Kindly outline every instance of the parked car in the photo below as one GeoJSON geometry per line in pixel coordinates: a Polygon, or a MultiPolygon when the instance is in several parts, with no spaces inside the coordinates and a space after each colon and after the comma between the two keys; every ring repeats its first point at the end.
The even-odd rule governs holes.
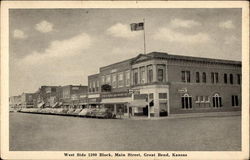
{"type": "Polygon", "coordinates": [[[86,116],[89,111],[89,109],[87,108],[83,108],[85,109],[81,109],[83,110],[77,115],[82,116],[86,116]]]}
{"type": "Polygon", "coordinates": [[[110,109],[106,108],[101,108],[101,110],[100,108],[96,114],[96,117],[99,118],[115,118],[116,116],[110,109]]]}
{"type": "Polygon", "coordinates": [[[79,108],[75,110],[72,114],[74,115],[78,115],[82,110],[83,109],[79,109],[79,108]]]}
{"type": "Polygon", "coordinates": [[[94,108],[91,112],[91,116],[92,118],[96,118],[96,115],[100,109],[96,108],[94,108]]]}
{"type": "Polygon", "coordinates": [[[70,115],[76,110],[74,108],[70,108],[67,113],[67,114],[71,114],[70,115]]]}
{"type": "Polygon", "coordinates": [[[95,108],[89,108],[85,116],[88,117],[92,117],[92,112],[97,109],[95,108]]]}

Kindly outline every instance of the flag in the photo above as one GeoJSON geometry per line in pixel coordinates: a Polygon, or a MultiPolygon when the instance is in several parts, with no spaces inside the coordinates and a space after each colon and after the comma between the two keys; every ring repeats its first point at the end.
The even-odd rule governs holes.
{"type": "Polygon", "coordinates": [[[130,24],[131,30],[131,31],[135,31],[144,30],[144,22],[139,22],[141,23],[134,23],[130,24]]]}

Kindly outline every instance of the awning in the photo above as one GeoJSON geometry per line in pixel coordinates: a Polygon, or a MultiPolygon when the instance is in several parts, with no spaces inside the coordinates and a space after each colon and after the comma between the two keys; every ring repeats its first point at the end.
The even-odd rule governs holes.
{"type": "Polygon", "coordinates": [[[40,108],[46,103],[43,102],[38,104],[38,108],[40,108]]]}
{"type": "Polygon", "coordinates": [[[52,108],[54,108],[58,106],[58,102],[54,103],[56,104],[53,104],[52,108]]]}
{"type": "Polygon", "coordinates": [[[142,108],[147,106],[149,104],[144,100],[135,100],[130,102],[127,104],[131,107],[142,107],[142,108]]]}

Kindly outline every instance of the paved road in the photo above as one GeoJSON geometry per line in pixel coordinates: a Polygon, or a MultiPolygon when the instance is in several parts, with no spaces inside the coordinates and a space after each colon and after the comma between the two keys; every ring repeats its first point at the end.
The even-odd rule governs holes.
{"type": "Polygon", "coordinates": [[[194,151],[237,151],[241,150],[241,116],[219,117],[210,117],[188,118],[175,119],[147,120],[134,120],[96,119],[56,116],[20,113],[10,113],[10,150],[15,151],[61,151],[65,150],[72,151],[124,151],[194,151]]]}

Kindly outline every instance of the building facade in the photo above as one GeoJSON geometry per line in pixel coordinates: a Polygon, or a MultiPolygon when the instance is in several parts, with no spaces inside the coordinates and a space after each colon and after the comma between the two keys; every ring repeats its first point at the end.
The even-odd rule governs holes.
{"type": "Polygon", "coordinates": [[[31,108],[36,107],[37,103],[37,94],[35,93],[22,93],[21,96],[21,104],[22,108],[31,108]]]}
{"type": "Polygon", "coordinates": [[[109,107],[116,113],[120,113],[124,115],[141,115],[148,116],[148,115],[157,117],[172,114],[196,112],[231,111],[241,109],[241,62],[234,61],[193,57],[173,55],[159,52],[154,52],[147,54],[141,54],[136,57],[100,68],[100,73],[98,74],[89,76],[88,80],[89,86],[89,93],[99,94],[100,102],[100,106],[109,107]],[[98,85],[92,81],[98,81],[98,85]]]}

